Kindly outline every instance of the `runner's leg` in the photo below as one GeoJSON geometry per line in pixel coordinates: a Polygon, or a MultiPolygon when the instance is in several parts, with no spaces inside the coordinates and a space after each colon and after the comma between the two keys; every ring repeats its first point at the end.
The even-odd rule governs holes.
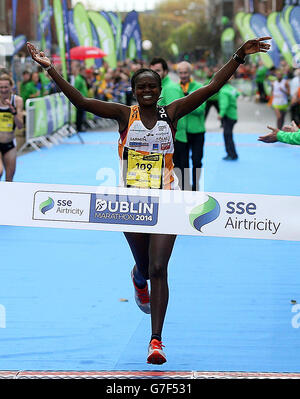
{"type": "Polygon", "coordinates": [[[149,253],[149,275],[151,286],[150,296],[151,304],[151,313],[152,335],[159,337],[161,337],[162,330],[169,297],[169,292],[167,278],[167,272],[168,264],[173,248],[176,237],[175,235],[155,234],[150,234],[149,253]]]}
{"type": "Polygon", "coordinates": [[[280,113],[279,123],[279,127],[277,128],[281,129],[282,128],[284,124],[285,116],[286,112],[283,110],[281,110],[280,113]]]}
{"type": "Polygon", "coordinates": [[[0,181],[3,174],[4,169],[2,160],[2,156],[0,152],[0,181]]]}
{"type": "Polygon", "coordinates": [[[279,130],[281,128],[280,124],[281,126],[281,113],[279,109],[275,108],[273,109],[275,109],[276,121],[276,125],[279,130]]]}
{"type": "Polygon", "coordinates": [[[124,234],[130,247],[132,253],[136,264],[133,270],[134,279],[139,288],[143,288],[146,284],[149,277],[148,271],[149,263],[149,234],[141,233],[125,232],[124,234]]]}

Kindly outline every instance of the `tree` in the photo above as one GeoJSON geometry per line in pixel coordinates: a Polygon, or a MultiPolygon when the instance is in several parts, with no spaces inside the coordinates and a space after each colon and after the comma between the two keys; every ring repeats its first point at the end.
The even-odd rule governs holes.
{"type": "Polygon", "coordinates": [[[219,37],[220,33],[216,31],[213,32],[211,22],[207,20],[205,12],[206,10],[204,1],[178,0],[162,0],[156,7],[153,13],[140,14],[140,22],[142,30],[143,39],[149,39],[152,43],[152,49],[147,53],[149,58],[163,54],[165,58],[170,58],[174,57],[172,50],[172,43],[177,43],[180,55],[187,54],[195,55],[208,49],[214,54],[218,52],[220,45],[219,37]]]}

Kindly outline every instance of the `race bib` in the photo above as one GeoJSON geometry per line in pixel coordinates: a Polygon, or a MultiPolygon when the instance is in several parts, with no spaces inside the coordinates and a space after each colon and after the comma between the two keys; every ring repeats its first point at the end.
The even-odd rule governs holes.
{"type": "Polygon", "coordinates": [[[128,149],[128,163],[126,181],[127,186],[130,186],[142,188],[153,188],[157,189],[161,188],[162,168],[163,155],[158,153],[146,155],[133,150],[128,149]]]}
{"type": "Polygon", "coordinates": [[[11,112],[0,112],[0,132],[12,132],[14,128],[14,118],[11,112]]]}

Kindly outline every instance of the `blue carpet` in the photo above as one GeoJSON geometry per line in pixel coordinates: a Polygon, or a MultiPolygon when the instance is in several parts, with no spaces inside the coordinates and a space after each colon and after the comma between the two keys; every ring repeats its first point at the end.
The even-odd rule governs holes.
{"type": "MultiPolygon", "coordinates": [[[[146,355],[150,332],[150,318],[136,307],[129,275],[134,261],[122,233],[108,232],[14,227],[0,226],[1,274],[0,304],[5,308],[6,326],[0,329],[0,370],[175,370],[283,372],[300,372],[299,355],[300,330],[292,322],[298,314],[292,312],[292,299],[300,302],[299,285],[299,267],[300,249],[298,242],[178,236],[169,267],[170,300],[163,335],[168,362],[162,366],[151,366],[146,364],[146,355]]],[[[206,134],[204,165],[204,187],[207,192],[233,192],[282,195],[300,195],[299,172],[299,147],[280,144],[270,145],[259,143],[255,134],[235,134],[239,158],[236,162],[223,162],[224,148],[221,134],[206,134]]],[[[19,157],[14,181],[82,185],[111,185],[118,168],[116,133],[91,132],[82,134],[85,144],[81,144],[76,136],[66,140],[63,144],[19,157]]]]}

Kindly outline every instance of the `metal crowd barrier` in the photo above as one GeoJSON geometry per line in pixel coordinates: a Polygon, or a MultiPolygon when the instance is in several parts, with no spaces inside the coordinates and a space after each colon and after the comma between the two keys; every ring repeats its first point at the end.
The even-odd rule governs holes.
{"type": "Polygon", "coordinates": [[[61,92],[46,96],[27,100],[25,106],[26,111],[25,134],[25,144],[20,148],[19,153],[26,149],[24,148],[31,147],[36,150],[40,150],[41,147],[45,146],[49,148],[55,144],[59,144],[67,136],[73,135],[76,132],[71,123],[75,121],[76,115],[76,109],[61,92]]]}
{"type": "MultiPolygon", "coordinates": [[[[25,106],[26,113],[25,132],[25,142],[18,152],[20,153],[28,147],[31,147],[36,150],[40,150],[44,146],[49,148],[56,144],[61,143],[65,138],[78,133],[72,126],[76,120],[76,109],[68,100],[63,93],[57,93],[34,99],[27,99],[25,106]]],[[[86,122],[91,129],[100,128],[100,129],[111,128],[117,128],[115,121],[98,117],[87,113],[87,118],[86,122]]],[[[83,139],[79,136],[82,143],[83,139]]]]}

